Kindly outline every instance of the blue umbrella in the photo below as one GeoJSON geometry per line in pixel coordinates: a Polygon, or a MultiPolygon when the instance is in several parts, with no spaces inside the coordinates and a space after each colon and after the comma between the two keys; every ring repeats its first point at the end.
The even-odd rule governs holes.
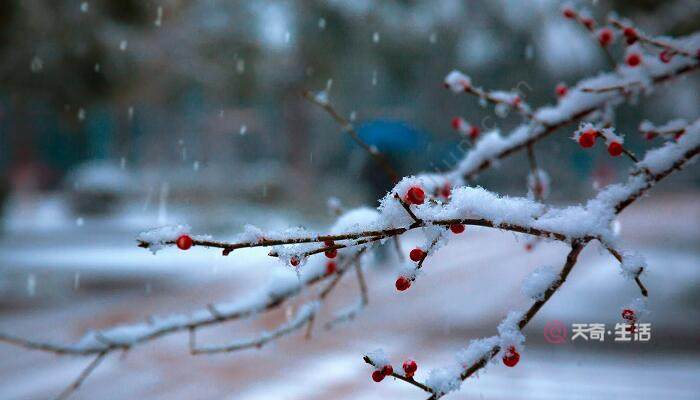
{"type": "Polygon", "coordinates": [[[385,120],[372,120],[362,123],[357,127],[357,131],[360,138],[367,143],[376,147],[382,152],[386,153],[397,152],[403,152],[418,149],[427,145],[428,139],[428,134],[412,127],[401,121],[385,120]]]}

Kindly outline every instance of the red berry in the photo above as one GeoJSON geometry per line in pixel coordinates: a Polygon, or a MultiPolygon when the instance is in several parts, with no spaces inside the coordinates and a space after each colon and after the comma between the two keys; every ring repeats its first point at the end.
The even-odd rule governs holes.
{"type": "Polygon", "coordinates": [[[635,313],[633,310],[629,309],[624,309],[621,314],[623,319],[628,320],[632,320],[636,319],[635,313]]]}
{"type": "Polygon", "coordinates": [[[581,21],[585,27],[589,30],[592,30],[595,24],[595,22],[592,18],[588,17],[585,17],[581,19],[581,21]]]}
{"type": "Polygon", "coordinates": [[[192,247],[193,243],[193,241],[191,237],[187,235],[182,235],[176,240],[176,244],[178,248],[182,250],[186,250],[192,247]]]}
{"type": "Polygon", "coordinates": [[[451,194],[451,187],[448,182],[442,188],[440,194],[441,196],[445,198],[449,198],[451,194]]]}
{"type": "Polygon", "coordinates": [[[637,53],[630,53],[626,58],[626,62],[630,67],[634,67],[638,66],[641,62],[641,55],[637,53]]]}
{"type": "Polygon", "coordinates": [[[525,244],[525,250],[528,251],[532,251],[533,247],[534,246],[530,243],[526,243],[528,244],[525,244]]]}
{"type": "Polygon", "coordinates": [[[451,121],[452,128],[455,130],[460,130],[460,128],[462,125],[462,121],[463,121],[461,117],[454,117],[451,121]]]}
{"type": "Polygon", "coordinates": [[[607,28],[602,28],[598,33],[598,37],[599,43],[603,46],[607,46],[611,44],[614,38],[613,32],[611,29],[607,28]]]}
{"type": "Polygon", "coordinates": [[[669,63],[674,55],[674,53],[670,51],[666,50],[663,50],[659,55],[660,60],[664,63],[669,63]]]}
{"type": "Polygon", "coordinates": [[[616,157],[622,154],[623,150],[623,149],[622,145],[618,142],[614,141],[610,143],[608,147],[608,151],[611,156],[616,157]]]}
{"type": "Polygon", "coordinates": [[[379,370],[375,370],[372,374],[372,379],[376,382],[380,382],[384,379],[385,375],[380,371],[379,370]]]}
{"type": "Polygon", "coordinates": [[[567,94],[568,90],[567,86],[565,84],[561,83],[560,83],[556,85],[555,90],[556,93],[558,97],[563,97],[567,94]]]}
{"type": "Polygon", "coordinates": [[[324,246],[327,247],[331,247],[335,245],[333,244],[335,244],[333,240],[325,240],[324,242],[324,246]]]}
{"type": "Polygon", "coordinates": [[[391,376],[393,373],[393,367],[390,365],[386,365],[382,367],[381,372],[384,376],[391,376]]]}
{"type": "Polygon", "coordinates": [[[338,253],[337,249],[330,249],[325,251],[325,256],[328,258],[332,259],[336,257],[338,253]]]}
{"type": "Polygon", "coordinates": [[[519,107],[519,104],[520,106],[522,100],[519,96],[515,96],[512,101],[512,105],[515,107],[519,107]]]}
{"type": "Polygon", "coordinates": [[[425,256],[425,252],[421,249],[419,248],[415,248],[410,251],[409,256],[411,260],[415,262],[419,262],[425,256]]]}
{"type": "Polygon", "coordinates": [[[455,234],[460,234],[464,232],[465,230],[465,226],[462,224],[451,224],[450,226],[450,230],[455,234]]]}
{"type": "Polygon", "coordinates": [[[576,13],[573,9],[569,8],[565,8],[562,13],[563,13],[563,16],[569,19],[572,19],[576,17],[576,13]]]}
{"type": "Polygon", "coordinates": [[[300,261],[298,257],[296,256],[292,256],[290,260],[290,264],[295,267],[299,265],[300,261]]]}
{"type": "Polygon", "coordinates": [[[630,39],[637,39],[638,35],[636,30],[634,28],[630,27],[625,27],[623,31],[623,35],[627,38],[630,39]]]}
{"type": "Polygon", "coordinates": [[[335,273],[337,265],[336,264],[334,261],[328,261],[326,265],[326,269],[325,274],[328,275],[335,273]]]}
{"type": "Polygon", "coordinates": [[[407,377],[412,377],[415,373],[416,372],[418,367],[416,362],[413,360],[405,360],[403,364],[403,369],[407,377]]]}
{"type": "Polygon", "coordinates": [[[592,130],[588,130],[580,135],[578,140],[581,147],[585,148],[589,148],[593,146],[595,144],[596,132],[592,130]]]}
{"type": "Polygon", "coordinates": [[[645,139],[648,140],[652,140],[656,137],[656,133],[654,132],[646,132],[645,135],[645,139]]]}
{"type": "Polygon", "coordinates": [[[411,286],[411,282],[408,278],[401,276],[396,281],[395,285],[397,290],[401,291],[405,291],[406,290],[411,286]]]}
{"type": "Polygon", "coordinates": [[[472,125],[469,130],[469,135],[471,139],[475,139],[479,136],[480,132],[480,128],[478,126],[472,125]]]}
{"type": "Polygon", "coordinates": [[[408,190],[405,199],[405,201],[410,204],[423,204],[425,197],[424,191],[420,187],[414,186],[408,190]]]}
{"type": "Polygon", "coordinates": [[[519,361],[520,357],[519,353],[516,350],[514,346],[510,346],[508,349],[506,353],[503,357],[503,362],[506,366],[510,367],[514,367],[519,361]]]}

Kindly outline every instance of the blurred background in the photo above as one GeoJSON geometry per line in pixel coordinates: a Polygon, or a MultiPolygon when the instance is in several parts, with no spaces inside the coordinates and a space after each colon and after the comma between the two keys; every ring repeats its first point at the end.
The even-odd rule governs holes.
{"type": "MultiPolygon", "coordinates": [[[[517,89],[533,107],[555,102],[554,86],[609,70],[604,54],[585,29],[561,17],[559,0],[408,1],[332,0],[241,1],[121,0],[3,0],[0,7],[0,329],[31,337],[75,339],[86,330],[140,319],[149,314],[190,311],[210,302],[234,298],[279,266],[262,252],[227,258],[199,249],[185,255],[167,251],[155,257],[134,245],[138,231],[179,222],[223,239],[233,237],[247,222],[269,229],[300,225],[321,230],[334,220],[328,202],[344,207],[373,206],[390,186],[367,154],[349,139],[325,112],[299,95],[305,90],[323,90],[332,81],[329,98],[342,115],[354,116],[360,136],[383,151],[403,175],[451,168],[461,138],[450,128],[451,117],[460,116],[481,127],[507,130],[521,122],[518,116],[497,117],[471,96],[455,96],[440,87],[447,72],[458,67],[487,89],[517,89]]],[[[470,338],[489,334],[513,301],[508,295],[528,271],[544,263],[559,263],[564,249],[542,244],[526,255],[513,236],[476,230],[434,261],[446,267],[415,291],[410,311],[397,302],[381,262],[372,267],[379,298],[363,319],[335,332],[319,331],[313,344],[296,337],[259,352],[193,359],[187,355],[183,336],[147,345],[124,360],[112,359],[74,398],[373,398],[382,393],[422,397],[399,384],[370,385],[369,373],[357,355],[375,343],[404,354],[414,349],[427,365],[438,366],[470,338]],[[279,363],[305,363],[330,372],[325,376],[277,371],[279,363]],[[468,294],[462,303],[434,294],[440,284],[468,294]],[[487,295],[483,289],[501,285],[505,273],[513,278],[512,285],[487,295]],[[310,378],[319,384],[314,390],[299,383],[310,378]],[[449,277],[463,276],[469,290],[449,277]]],[[[664,182],[622,219],[622,235],[659,266],[659,276],[650,271],[649,287],[665,300],[655,303],[659,340],[649,344],[594,346],[534,347],[531,366],[515,371],[489,371],[475,387],[454,396],[517,397],[502,388],[506,383],[528,398],[565,398],[577,386],[585,398],[604,398],[604,394],[692,398],[700,386],[684,374],[698,373],[699,202],[700,175],[694,166],[664,182]],[[581,376],[601,373],[598,368],[611,368],[606,377],[587,385],[581,376]]],[[[552,203],[580,202],[596,193],[594,188],[625,177],[629,164],[599,151],[581,152],[563,130],[536,147],[540,165],[552,176],[552,203]]],[[[634,294],[605,255],[591,251],[586,263],[607,273],[588,271],[571,290],[568,305],[549,305],[546,317],[568,322],[615,322],[618,307],[634,294]],[[590,305],[591,284],[600,298],[590,305]]],[[[57,358],[0,345],[0,398],[46,398],[69,382],[86,360],[57,358]]],[[[696,74],[657,89],[652,96],[618,108],[616,125],[637,154],[650,146],[636,129],[644,118],[659,124],[675,118],[700,118],[700,77],[696,74]]],[[[651,34],[683,35],[700,29],[700,2],[692,0],[599,1],[580,1],[600,20],[613,9],[651,34]]],[[[528,169],[524,153],[479,176],[479,185],[510,195],[525,195],[528,169]]],[[[282,314],[237,326],[236,335],[271,327],[282,314]]],[[[352,300],[354,287],[350,283],[337,297],[352,300]]]]}

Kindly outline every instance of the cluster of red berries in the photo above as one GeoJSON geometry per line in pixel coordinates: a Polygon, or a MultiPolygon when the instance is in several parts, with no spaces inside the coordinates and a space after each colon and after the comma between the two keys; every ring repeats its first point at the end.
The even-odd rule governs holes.
{"type": "Polygon", "coordinates": [[[416,361],[412,360],[405,360],[403,364],[403,369],[407,378],[412,378],[417,370],[418,367],[416,361]]]}
{"type": "Polygon", "coordinates": [[[622,318],[626,321],[627,321],[628,325],[626,328],[626,331],[633,333],[636,329],[635,325],[637,321],[636,315],[634,311],[635,310],[628,309],[624,309],[621,314],[622,318]]]}
{"type": "Polygon", "coordinates": [[[385,365],[381,368],[375,370],[372,374],[372,379],[376,382],[380,382],[387,376],[391,376],[393,373],[393,368],[391,365],[387,364],[388,365],[385,365]]]}
{"type": "Polygon", "coordinates": [[[516,346],[510,346],[505,353],[502,359],[503,363],[508,367],[513,367],[518,364],[518,363],[520,359],[520,355],[517,351],[515,347],[516,346]]]}
{"type": "MultiPolygon", "coordinates": [[[[391,365],[387,364],[373,371],[372,375],[372,379],[376,382],[380,382],[387,376],[391,376],[393,373],[393,368],[391,365]]],[[[403,368],[406,378],[412,379],[418,367],[416,361],[412,360],[406,360],[403,364],[403,368]]]]}
{"type": "Polygon", "coordinates": [[[193,246],[193,240],[190,236],[186,235],[182,235],[177,238],[176,243],[177,247],[182,250],[187,250],[193,246]]]}
{"type": "MultiPolygon", "coordinates": [[[[602,136],[597,130],[593,129],[589,129],[580,134],[578,141],[582,148],[588,148],[592,147],[595,143],[597,137],[602,136]]],[[[623,152],[623,146],[619,142],[615,141],[611,141],[608,147],[608,151],[611,156],[615,157],[620,156],[623,152]]]]}
{"type": "Polygon", "coordinates": [[[580,15],[573,9],[566,7],[562,12],[565,18],[571,19],[575,19],[579,18],[579,21],[589,30],[593,30],[595,23],[592,17],[580,15]]]}
{"type": "Polygon", "coordinates": [[[478,126],[474,125],[469,125],[468,129],[466,129],[467,123],[463,118],[459,117],[454,117],[451,122],[452,128],[457,131],[466,133],[472,140],[476,139],[480,134],[480,130],[478,126]]]}
{"type": "Polygon", "coordinates": [[[638,34],[636,30],[634,28],[630,27],[625,27],[623,30],[623,35],[625,36],[627,44],[630,45],[634,43],[638,40],[638,34]]]}

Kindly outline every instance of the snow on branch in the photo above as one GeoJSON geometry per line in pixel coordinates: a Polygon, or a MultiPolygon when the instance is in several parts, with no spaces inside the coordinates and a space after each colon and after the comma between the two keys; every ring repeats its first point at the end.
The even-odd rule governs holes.
{"type": "MultiPolygon", "coordinates": [[[[651,56],[643,58],[641,65],[633,67],[623,64],[615,71],[582,80],[572,87],[568,88],[565,95],[560,97],[556,105],[542,107],[532,112],[533,119],[517,127],[504,136],[497,131],[485,134],[465,156],[455,169],[446,173],[444,178],[454,184],[461,184],[463,180],[472,178],[499,160],[538,141],[566,125],[574,123],[591,114],[608,106],[624,102],[630,93],[640,93],[645,88],[647,94],[654,85],[661,84],[681,75],[698,69],[700,62],[697,58],[678,57],[665,64],[651,56]]],[[[683,48],[700,48],[700,34],[697,33],[687,37],[675,39],[683,48]]],[[[445,82],[453,82],[449,78],[461,73],[452,71],[445,82]]]]}

